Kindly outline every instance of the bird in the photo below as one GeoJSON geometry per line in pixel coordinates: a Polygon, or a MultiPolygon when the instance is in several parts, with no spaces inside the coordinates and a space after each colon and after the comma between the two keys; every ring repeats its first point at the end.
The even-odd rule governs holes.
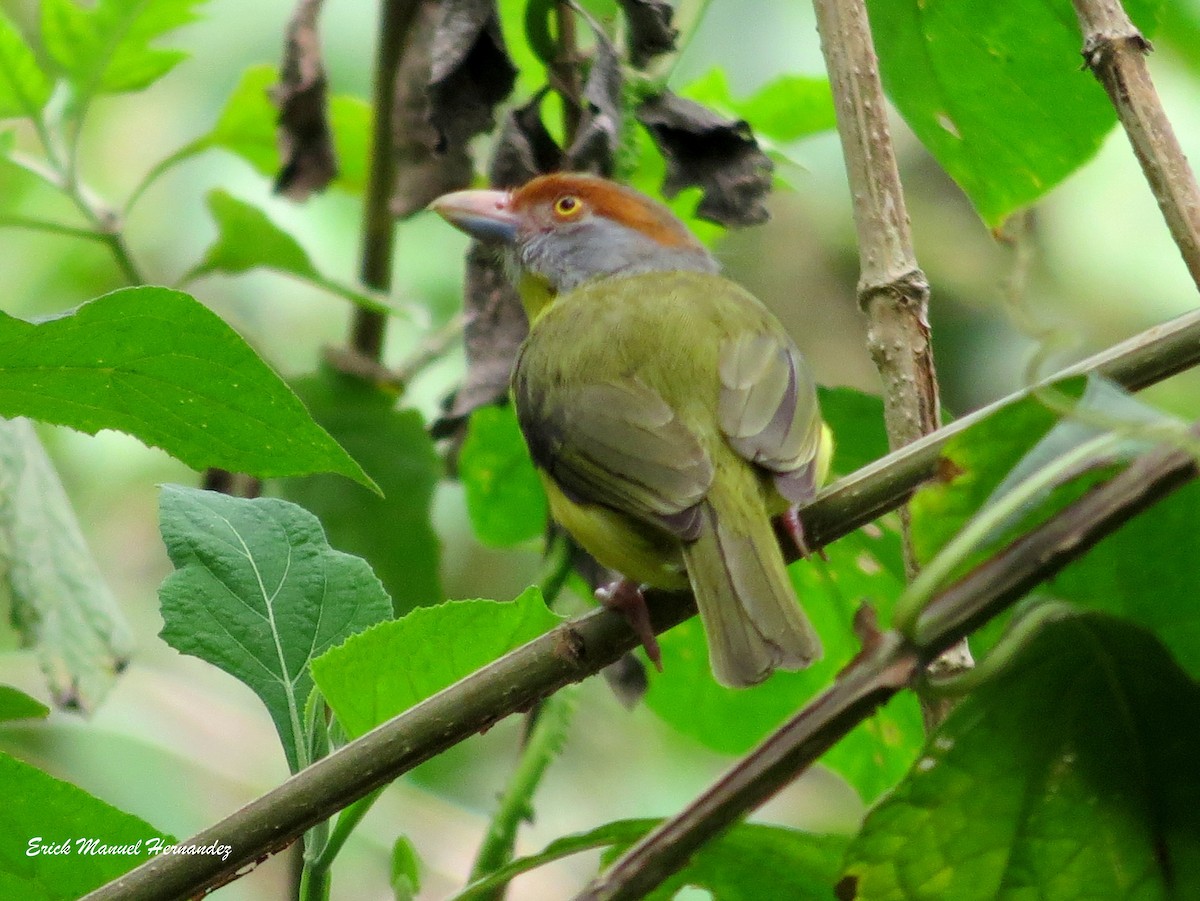
{"type": "Polygon", "coordinates": [[[828,472],[833,439],[820,414],[814,379],[797,346],[776,317],[751,293],[720,274],[718,261],[666,205],[615,181],[583,173],[556,172],[534,178],[515,190],[469,189],[440,196],[429,207],[458,229],[501,250],[531,325],[514,365],[510,387],[518,421],[547,495],[550,514],[586,551],[622,578],[596,591],[599,600],[625,614],[654,664],[661,669],[661,659],[642,589],[693,590],[703,625],[713,676],[724,687],[758,684],[777,669],[802,670],[822,655],[819,638],[795,597],[772,518],[807,552],[797,507],[811,499],[828,472]]]}

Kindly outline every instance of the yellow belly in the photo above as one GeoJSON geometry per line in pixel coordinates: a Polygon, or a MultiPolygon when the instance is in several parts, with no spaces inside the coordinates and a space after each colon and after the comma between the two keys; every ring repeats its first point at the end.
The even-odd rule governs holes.
{"type": "Polygon", "coordinates": [[[551,515],[586,550],[601,564],[637,582],[665,589],[683,589],[689,585],[678,540],[666,532],[652,527],[605,507],[579,504],[567,498],[555,483],[544,473],[539,472],[547,494],[551,515]]]}

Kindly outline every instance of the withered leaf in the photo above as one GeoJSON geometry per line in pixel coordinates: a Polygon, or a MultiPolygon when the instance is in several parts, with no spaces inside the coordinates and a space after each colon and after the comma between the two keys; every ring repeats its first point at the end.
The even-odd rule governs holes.
{"type": "Polygon", "coordinates": [[[428,89],[432,67],[431,50],[435,32],[441,17],[440,4],[435,0],[423,0],[412,25],[395,83],[393,125],[393,148],[397,159],[396,176],[391,202],[392,214],[402,218],[425,209],[430,202],[442,194],[468,186],[473,176],[473,165],[465,143],[448,146],[440,153],[441,136],[430,120],[431,110],[428,89]]]}
{"type": "Polygon", "coordinates": [[[476,135],[488,131],[494,126],[494,107],[507,97],[515,83],[517,71],[508,54],[501,31],[495,0],[442,0],[441,16],[435,31],[430,52],[432,62],[428,92],[430,106],[429,120],[439,135],[438,151],[443,152],[464,144],[476,135]]]}
{"type": "Polygon", "coordinates": [[[283,164],[273,188],[276,192],[295,201],[303,201],[312,194],[323,190],[337,175],[337,162],[327,115],[327,82],[320,50],[318,22],[323,0],[298,0],[287,28],[284,54],[280,69],[280,83],[272,90],[272,98],[279,110],[277,139],[283,164]]]}
{"type": "Polygon", "coordinates": [[[449,403],[446,413],[435,434],[444,435],[452,432],[459,420],[478,407],[497,402],[507,396],[511,370],[518,350],[528,331],[528,319],[507,274],[503,261],[492,248],[474,242],[467,252],[464,290],[465,316],[464,333],[467,373],[464,383],[449,403]]]}
{"type": "Polygon", "coordinates": [[[537,175],[560,169],[562,165],[562,151],[543,123],[541,116],[541,103],[547,91],[543,90],[535,94],[529,102],[511,110],[506,117],[496,143],[489,168],[489,181],[496,188],[511,188],[519,186],[537,175]]]}
{"type": "Polygon", "coordinates": [[[636,68],[643,68],[653,57],[675,50],[678,31],[672,26],[673,8],[666,0],[618,0],[628,23],[629,35],[628,42],[631,61],[636,68]]]}
{"type": "Polygon", "coordinates": [[[583,111],[575,139],[567,153],[568,168],[577,171],[590,171],[607,176],[611,175],[614,167],[614,156],[618,145],[621,122],[621,103],[622,81],[619,61],[614,47],[605,34],[596,30],[594,56],[583,94],[583,111]]]}
{"type": "Polygon", "coordinates": [[[696,212],[700,217],[728,226],[741,226],[761,223],[769,217],[764,201],[771,188],[773,164],[759,146],[748,124],[744,120],[728,119],[700,104],[666,91],[643,102],[637,109],[637,118],[647,128],[666,160],[667,170],[662,191],[670,197],[689,186],[699,186],[704,194],[696,212]]]}

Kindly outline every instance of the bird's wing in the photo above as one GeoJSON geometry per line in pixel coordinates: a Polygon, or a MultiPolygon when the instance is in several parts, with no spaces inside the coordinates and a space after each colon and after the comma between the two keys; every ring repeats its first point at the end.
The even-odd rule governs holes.
{"type": "Polygon", "coordinates": [[[575,501],[603,505],[663,528],[685,540],[694,540],[701,526],[699,505],[714,478],[712,462],[699,441],[658,393],[635,378],[559,390],[551,406],[530,395],[527,384],[519,376],[515,384],[519,419],[535,462],[575,501]]]}
{"type": "Polygon", "coordinates": [[[815,462],[821,443],[821,423],[812,376],[796,348],[790,341],[775,334],[745,332],[726,339],[721,345],[719,363],[720,389],[718,403],[718,422],[730,445],[744,458],[771,472],[779,492],[794,504],[811,499],[815,489],[815,462]]]}

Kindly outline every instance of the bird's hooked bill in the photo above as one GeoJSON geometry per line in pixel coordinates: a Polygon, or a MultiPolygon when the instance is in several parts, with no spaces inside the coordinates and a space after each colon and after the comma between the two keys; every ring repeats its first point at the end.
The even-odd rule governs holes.
{"type": "Polygon", "coordinates": [[[460,191],[447,194],[436,199],[428,206],[452,225],[476,239],[488,243],[512,243],[516,238],[518,220],[510,207],[510,195],[505,191],[479,189],[460,191]]]}

